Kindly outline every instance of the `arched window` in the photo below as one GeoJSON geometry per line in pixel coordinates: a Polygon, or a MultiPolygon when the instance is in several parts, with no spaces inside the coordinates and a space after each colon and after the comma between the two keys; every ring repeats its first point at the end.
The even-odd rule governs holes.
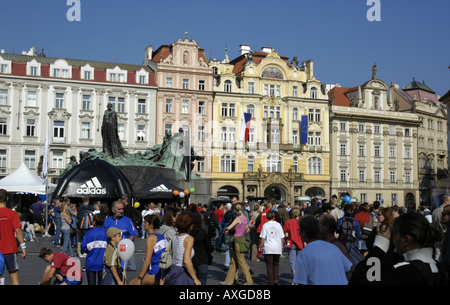
{"type": "Polygon", "coordinates": [[[248,158],[248,167],[247,171],[250,172],[254,172],[254,157],[253,155],[249,155],[248,158]]]}
{"type": "Polygon", "coordinates": [[[308,174],[322,174],[322,162],[320,158],[316,157],[312,157],[308,159],[308,174]]]}
{"type": "Polygon", "coordinates": [[[230,80],[226,80],[224,83],[224,91],[227,92],[232,92],[232,82],[230,80]]]}
{"type": "Polygon", "coordinates": [[[317,88],[313,87],[310,89],[310,98],[315,99],[317,99],[317,88]]]}
{"type": "Polygon", "coordinates": [[[269,172],[282,172],[282,162],[281,157],[280,157],[276,155],[271,155],[273,156],[269,156],[266,161],[266,171],[269,172]]]}
{"type": "Polygon", "coordinates": [[[221,158],[221,172],[235,172],[236,170],[236,157],[233,155],[227,154],[229,155],[223,155],[221,158]]]}

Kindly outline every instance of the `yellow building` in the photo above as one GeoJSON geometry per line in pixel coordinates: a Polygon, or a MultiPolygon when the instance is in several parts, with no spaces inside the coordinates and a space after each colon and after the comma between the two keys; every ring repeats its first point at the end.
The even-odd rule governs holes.
{"type": "Polygon", "coordinates": [[[230,61],[226,55],[223,61],[210,60],[210,65],[214,70],[213,134],[211,138],[212,156],[212,195],[238,195],[241,200],[247,200],[251,197],[264,197],[268,199],[283,200],[293,203],[296,196],[329,196],[330,185],[329,162],[329,114],[328,97],[321,82],[314,77],[312,61],[303,62],[300,67],[296,57],[289,62],[288,57],[280,56],[272,48],[264,48],[260,51],[252,51],[248,45],[240,45],[240,56],[230,61]],[[244,113],[252,114],[248,142],[240,141],[244,113]],[[301,145],[301,116],[306,116],[308,121],[305,136],[308,142],[301,145]]]}

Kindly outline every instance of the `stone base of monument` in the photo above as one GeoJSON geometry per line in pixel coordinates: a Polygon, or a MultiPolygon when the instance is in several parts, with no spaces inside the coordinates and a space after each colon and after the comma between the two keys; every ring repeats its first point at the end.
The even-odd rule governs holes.
{"type": "MultiPolygon", "coordinates": [[[[196,203],[207,204],[211,196],[211,190],[210,192],[211,183],[210,179],[206,179],[202,178],[198,179],[191,179],[190,182],[185,181],[184,178],[178,177],[176,171],[170,168],[158,167],[132,166],[117,166],[127,178],[129,180],[133,190],[139,190],[152,182],[157,178],[159,174],[163,174],[168,181],[174,185],[182,189],[186,189],[195,188],[195,193],[190,196],[190,203],[196,203]]],[[[155,204],[159,202],[155,202],[155,204]]]]}

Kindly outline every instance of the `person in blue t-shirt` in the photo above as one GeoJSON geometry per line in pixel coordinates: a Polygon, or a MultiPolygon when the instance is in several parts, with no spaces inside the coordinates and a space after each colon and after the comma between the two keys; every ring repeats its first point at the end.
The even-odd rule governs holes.
{"type": "Polygon", "coordinates": [[[123,215],[124,209],[124,204],[119,201],[114,201],[111,206],[112,216],[105,219],[103,227],[106,231],[111,227],[115,227],[120,230],[124,230],[121,235],[122,239],[129,239],[134,242],[135,238],[138,233],[136,228],[133,223],[131,219],[123,215]]]}
{"type": "Polygon", "coordinates": [[[106,231],[103,227],[105,219],[104,215],[100,214],[95,214],[93,218],[93,222],[94,228],[90,229],[85,235],[82,241],[81,245],[81,249],[87,253],[85,262],[85,266],[88,284],[89,285],[99,285],[102,278],[103,264],[103,260],[105,251],[108,244],[107,236],[106,231]]]}
{"type": "Polygon", "coordinates": [[[307,245],[298,255],[296,260],[295,267],[294,284],[313,285],[347,285],[351,272],[352,262],[334,245],[325,241],[319,240],[320,227],[318,219],[310,214],[299,218],[299,233],[302,239],[307,245]]]}
{"type": "Polygon", "coordinates": [[[30,211],[33,215],[33,224],[38,223],[40,227],[41,231],[42,234],[46,236],[50,236],[44,229],[44,221],[43,217],[45,210],[45,205],[42,204],[42,199],[38,198],[37,202],[33,203],[30,207],[29,209],[30,211]]]}

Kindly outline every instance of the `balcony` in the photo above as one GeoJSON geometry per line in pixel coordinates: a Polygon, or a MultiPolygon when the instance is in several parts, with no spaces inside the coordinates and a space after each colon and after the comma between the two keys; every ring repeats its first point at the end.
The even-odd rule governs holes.
{"type": "Polygon", "coordinates": [[[54,144],[65,144],[66,142],[66,141],[65,137],[53,137],[52,142],[54,144]]]}

